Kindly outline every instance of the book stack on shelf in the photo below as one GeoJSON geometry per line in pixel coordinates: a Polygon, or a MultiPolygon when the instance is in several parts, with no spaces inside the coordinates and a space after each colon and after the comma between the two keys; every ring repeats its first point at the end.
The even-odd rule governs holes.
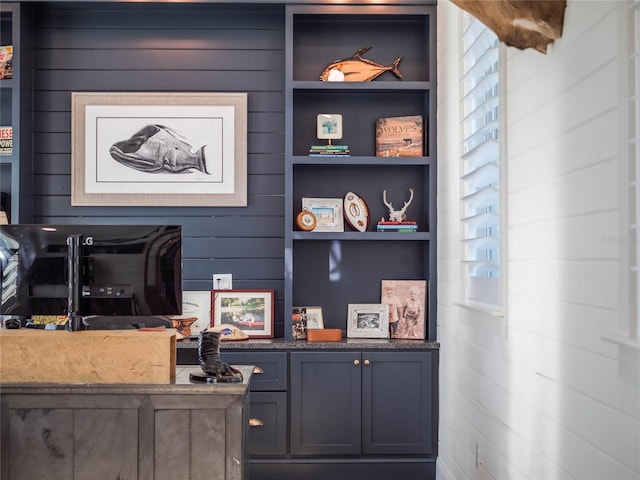
{"type": "Polygon", "coordinates": [[[394,222],[392,221],[380,221],[377,225],[377,231],[380,232],[403,232],[401,233],[416,232],[417,230],[417,223],[413,221],[394,222]]]}
{"type": "Polygon", "coordinates": [[[350,156],[350,151],[348,145],[336,145],[328,144],[326,145],[311,145],[309,152],[309,156],[314,157],[321,157],[325,156],[336,157],[346,157],[350,156]]]}

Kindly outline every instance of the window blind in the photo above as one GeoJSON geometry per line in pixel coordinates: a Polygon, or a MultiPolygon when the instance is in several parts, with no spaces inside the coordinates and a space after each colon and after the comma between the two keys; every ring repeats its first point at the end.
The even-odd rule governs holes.
{"type": "Polygon", "coordinates": [[[492,306],[502,306],[500,274],[501,269],[500,254],[501,242],[500,217],[499,80],[499,48],[497,36],[473,16],[463,12],[462,23],[461,53],[462,81],[461,127],[462,135],[461,146],[462,220],[462,240],[464,279],[464,302],[488,304],[492,306]]]}

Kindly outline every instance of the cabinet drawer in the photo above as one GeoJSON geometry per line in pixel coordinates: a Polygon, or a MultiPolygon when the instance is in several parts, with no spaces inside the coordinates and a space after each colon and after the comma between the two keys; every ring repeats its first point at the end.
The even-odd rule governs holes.
{"type": "Polygon", "coordinates": [[[221,351],[221,357],[223,361],[233,365],[253,365],[257,367],[252,377],[250,385],[251,391],[285,391],[287,388],[287,352],[233,352],[221,351]]]}
{"type": "Polygon", "coordinates": [[[250,455],[286,455],[287,411],[287,392],[251,392],[249,413],[250,419],[250,425],[248,439],[248,451],[250,455]]]}

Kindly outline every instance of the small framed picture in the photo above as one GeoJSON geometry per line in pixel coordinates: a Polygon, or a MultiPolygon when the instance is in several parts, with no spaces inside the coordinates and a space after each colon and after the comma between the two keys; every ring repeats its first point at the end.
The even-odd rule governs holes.
{"type": "Polygon", "coordinates": [[[182,314],[169,317],[175,329],[182,335],[187,338],[196,337],[209,326],[211,313],[211,290],[204,291],[183,291],[182,300],[182,314]]]}
{"type": "Polygon", "coordinates": [[[427,301],[428,282],[424,280],[381,280],[381,303],[389,305],[389,329],[391,338],[412,339],[424,339],[426,333],[427,301]]]}
{"type": "Polygon", "coordinates": [[[322,113],[317,115],[317,138],[330,140],[342,138],[342,114],[328,114],[322,113]]]}
{"type": "Polygon", "coordinates": [[[322,307],[318,306],[312,306],[310,307],[304,307],[306,311],[307,323],[307,329],[323,329],[324,327],[322,307]]]}
{"type": "Polygon", "coordinates": [[[313,230],[315,232],[344,232],[343,199],[337,198],[312,198],[304,197],[302,200],[302,210],[312,212],[316,220],[316,225],[313,230]]]}
{"type": "Polygon", "coordinates": [[[234,325],[245,333],[251,338],[273,338],[274,332],[274,290],[215,290],[211,291],[212,307],[211,326],[226,325],[234,325]]]}
{"type": "Polygon", "coordinates": [[[316,306],[303,306],[299,307],[293,307],[292,312],[292,337],[295,339],[307,339],[307,329],[323,329],[324,325],[322,311],[322,307],[316,306]]]}
{"type": "Polygon", "coordinates": [[[347,337],[352,338],[389,338],[388,313],[388,305],[384,304],[348,304],[347,337]]]}

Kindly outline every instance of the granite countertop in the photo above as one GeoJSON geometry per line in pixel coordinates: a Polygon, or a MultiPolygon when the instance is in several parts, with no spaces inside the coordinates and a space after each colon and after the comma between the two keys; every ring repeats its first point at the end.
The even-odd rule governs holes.
{"type": "Polygon", "coordinates": [[[232,366],[241,372],[243,376],[243,383],[216,383],[212,384],[198,383],[192,383],[189,379],[189,374],[203,372],[199,366],[187,366],[177,365],[175,382],[163,384],[97,384],[75,383],[26,383],[2,384],[2,394],[9,394],[53,393],[62,394],[162,394],[203,394],[226,395],[243,395],[247,392],[249,383],[253,370],[253,366],[249,365],[232,366]]]}
{"type": "MultiPolygon", "coordinates": [[[[293,350],[316,349],[346,349],[359,350],[363,349],[396,350],[401,349],[422,350],[439,349],[439,342],[418,340],[386,339],[370,339],[344,338],[338,342],[310,342],[306,340],[287,340],[283,338],[275,339],[252,339],[237,341],[221,341],[221,349],[248,350],[293,350]]],[[[198,348],[198,340],[189,340],[186,339],[176,342],[177,348],[198,348]]]]}

